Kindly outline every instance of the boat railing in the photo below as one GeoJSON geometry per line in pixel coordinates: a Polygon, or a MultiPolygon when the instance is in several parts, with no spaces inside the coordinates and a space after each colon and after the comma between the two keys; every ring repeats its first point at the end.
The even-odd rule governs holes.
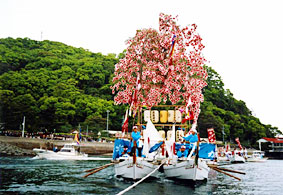
{"type": "Polygon", "coordinates": [[[196,142],[192,144],[193,146],[191,147],[193,147],[188,157],[187,156],[187,160],[190,160],[195,150],[197,143],[198,142],[196,142]]]}

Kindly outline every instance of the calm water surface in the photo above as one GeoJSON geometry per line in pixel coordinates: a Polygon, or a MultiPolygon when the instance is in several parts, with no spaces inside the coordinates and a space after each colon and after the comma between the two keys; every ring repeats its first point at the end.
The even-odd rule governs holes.
{"type": "MultiPolygon", "coordinates": [[[[108,163],[104,161],[62,161],[36,160],[29,157],[0,157],[0,194],[79,194],[116,194],[133,184],[133,182],[114,177],[114,168],[110,167],[90,176],[87,178],[81,178],[85,175],[84,170],[90,169],[108,163]]],[[[208,182],[194,186],[165,179],[161,174],[159,179],[153,180],[148,180],[143,182],[125,194],[142,194],[194,194],[263,194],[283,194],[283,160],[269,160],[264,163],[249,163],[223,166],[223,167],[246,172],[246,175],[232,174],[242,179],[242,181],[238,181],[232,178],[210,170],[208,182]]]]}

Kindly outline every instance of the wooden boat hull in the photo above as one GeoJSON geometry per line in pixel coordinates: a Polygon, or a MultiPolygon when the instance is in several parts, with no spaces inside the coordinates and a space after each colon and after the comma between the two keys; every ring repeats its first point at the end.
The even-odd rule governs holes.
{"type": "MultiPolygon", "coordinates": [[[[136,164],[133,164],[133,159],[131,156],[123,161],[115,165],[115,173],[117,177],[122,177],[127,179],[131,179],[135,180],[143,178],[151,172],[159,166],[157,165],[156,165],[143,159],[144,158],[137,158],[137,160],[136,164]]],[[[152,177],[157,177],[158,171],[157,171],[150,176],[152,177]]]]}
{"type": "Polygon", "coordinates": [[[165,177],[173,179],[179,179],[196,181],[200,181],[207,180],[209,170],[210,170],[205,161],[199,159],[197,167],[194,163],[194,159],[190,160],[187,160],[179,162],[175,163],[177,164],[167,165],[163,165],[165,177]]]}

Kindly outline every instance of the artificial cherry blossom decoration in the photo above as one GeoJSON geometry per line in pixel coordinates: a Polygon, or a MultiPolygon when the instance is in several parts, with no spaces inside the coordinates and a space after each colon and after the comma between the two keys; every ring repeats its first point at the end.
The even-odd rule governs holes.
{"type": "Polygon", "coordinates": [[[114,99],[116,104],[128,104],[133,106],[133,109],[136,109],[138,105],[145,105],[150,108],[161,103],[165,103],[169,100],[173,104],[179,104],[188,105],[189,96],[191,100],[189,110],[194,113],[194,121],[198,119],[200,103],[203,101],[202,88],[206,86],[207,73],[203,66],[205,61],[201,52],[204,46],[201,42],[202,38],[196,33],[196,25],[194,24],[182,28],[176,24],[176,19],[171,16],[161,13],[159,19],[159,31],[152,29],[145,29],[137,30],[136,35],[127,41],[127,50],[124,58],[119,61],[115,66],[115,75],[113,79],[114,84],[111,88],[113,93],[117,93],[114,99]]]}

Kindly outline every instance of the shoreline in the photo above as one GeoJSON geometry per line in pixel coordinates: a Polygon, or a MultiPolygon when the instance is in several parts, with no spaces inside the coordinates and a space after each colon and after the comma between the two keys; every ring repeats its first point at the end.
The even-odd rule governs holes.
{"type": "MultiPolygon", "coordinates": [[[[72,143],[75,141],[71,140],[55,140],[45,139],[18,137],[4,136],[0,136],[0,152],[1,156],[35,156],[35,153],[31,150],[34,148],[42,148],[46,149],[51,150],[56,146],[58,149],[62,148],[65,143],[72,143]]],[[[90,155],[108,155],[113,152],[114,143],[98,142],[81,142],[81,152],[83,152],[90,155]]]]}

